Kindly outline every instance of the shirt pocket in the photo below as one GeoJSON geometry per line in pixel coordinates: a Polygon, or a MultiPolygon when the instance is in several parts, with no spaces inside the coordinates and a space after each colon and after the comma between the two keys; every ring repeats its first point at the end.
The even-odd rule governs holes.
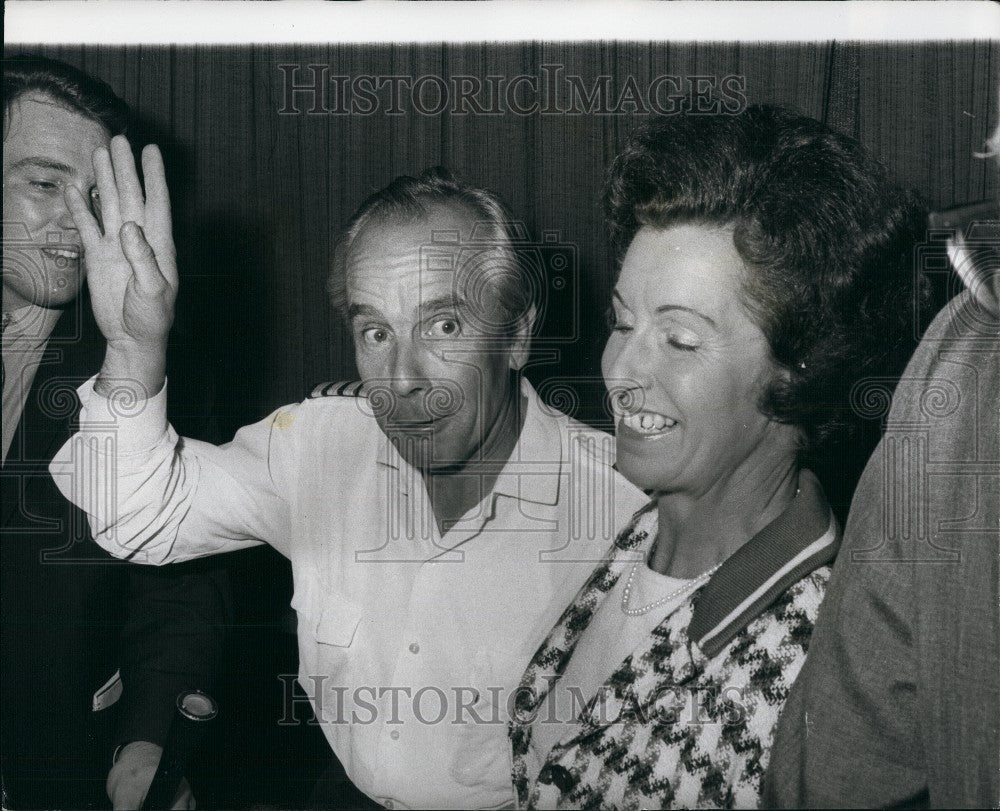
{"type": "Polygon", "coordinates": [[[298,628],[301,642],[308,640],[323,646],[335,648],[349,648],[354,640],[363,612],[359,605],[324,587],[313,573],[303,573],[297,580],[291,604],[298,616],[298,628]]]}
{"type": "Polygon", "coordinates": [[[314,624],[313,633],[318,643],[322,645],[344,648],[351,646],[354,641],[363,613],[361,606],[342,598],[334,596],[329,596],[323,600],[322,607],[314,624]]]}

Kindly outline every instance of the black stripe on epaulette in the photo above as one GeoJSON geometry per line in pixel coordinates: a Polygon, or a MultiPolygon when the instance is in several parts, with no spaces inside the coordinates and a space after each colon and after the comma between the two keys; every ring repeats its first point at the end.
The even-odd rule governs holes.
{"type": "Polygon", "coordinates": [[[315,387],[309,395],[307,399],[314,399],[326,397],[364,397],[363,382],[359,381],[339,381],[321,384],[315,387]]]}

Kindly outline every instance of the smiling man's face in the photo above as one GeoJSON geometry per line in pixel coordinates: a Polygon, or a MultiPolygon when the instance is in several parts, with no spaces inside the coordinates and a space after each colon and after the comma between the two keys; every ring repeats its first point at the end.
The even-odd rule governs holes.
{"type": "Polygon", "coordinates": [[[109,145],[110,135],[101,124],[65,107],[43,93],[29,92],[15,99],[3,124],[3,265],[4,311],[10,311],[29,304],[44,307],[63,307],[78,295],[84,276],[81,239],[65,202],[64,191],[68,185],[76,185],[85,196],[93,196],[95,183],[92,155],[97,147],[109,145]]]}

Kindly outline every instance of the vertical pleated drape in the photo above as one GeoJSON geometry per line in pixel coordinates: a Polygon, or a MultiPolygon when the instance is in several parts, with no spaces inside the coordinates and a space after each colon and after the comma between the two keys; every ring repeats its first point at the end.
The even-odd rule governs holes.
{"type": "MultiPolygon", "coordinates": [[[[181,305],[190,334],[174,353],[195,352],[212,363],[220,430],[263,415],[279,404],[299,400],[315,383],[354,375],[348,336],[326,303],[325,282],[335,231],[366,196],[399,175],[440,163],[499,193],[536,239],[544,232],[569,250],[578,300],[552,298],[550,308],[574,308],[554,320],[555,330],[576,340],[539,344],[529,375],[568,396],[582,418],[600,422],[599,353],[605,335],[604,314],[616,268],[602,223],[599,200],[604,170],[630,130],[647,112],[621,98],[630,82],[642,91],[664,75],[677,80],[666,88],[718,87],[723,77],[736,77],[746,101],[789,105],[858,137],[887,163],[901,181],[917,188],[935,208],[997,195],[997,180],[988,163],[973,158],[997,118],[998,50],[995,43],[849,44],[510,43],[432,46],[407,44],[204,47],[89,46],[26,48],[64,59],[110,82],[138,112],[137,139],[163,143],[171,176],[183,284],[181,305]],[[395,108],[383,97],[374,111],[311,112],[308,92],[287,99],[290,79],[301,85],[323,68],[332,77],[438,77],[450,87],[489,77],[534,77],[536,89],[554,76],[588,91],[604,82],[611,102],[588,113],[500,109],[436,110],[440,81],[423,80],[418,102],[407,93],[395,108]]],[[[513,103],[534,98],[526,84],[513,103]]],[[[345,100],[327,98],[328,109],[345,100]]]]}

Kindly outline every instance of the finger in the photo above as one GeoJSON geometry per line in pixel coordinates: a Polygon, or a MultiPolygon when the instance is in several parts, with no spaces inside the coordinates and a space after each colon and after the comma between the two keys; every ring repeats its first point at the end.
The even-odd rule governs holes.
{"type": "Polygon", "coordinates": [[[100,240],[101,236],[100,228],[82,193],[77,187],[70,185],[65,189],[64,196],[75,225],[82,238],[85,250],[89,248],[100,240]]]}
{"type": "Polygon", "coordinates": [[[133,271],[137,290],[141,296],[152,295],[158,293],[167,285],[167,281],[159,269],[154,252],[146,239],[140,226],[131,221],[123,224],[120,231],[120,238],[123,252],[133,271]]]}
{"type": "Polygon", "coordinates": [[[98,192],[100,197],[101,216],[104,234],[113,234],[118,232],[121,226],[121,219],[118,194],[111,158],[108,150],[104,147],[98,147],[93,154],[93,163],[96,175],[98,192]]]}
{"type": "Polygon", "coordinates": [[[173,255],[174,251],[170,199],[162,156],[157,145],[146,145],[142,153],[142,162],[146,191],[145,234],[158,256],[165,254],[173,255]]]}
{"type": "Polygon", "coordinates": [[[111,155],[119,196],[120,215],[123,221],[131,221],[143,226],[145,223],[144,218],[145,204],[142,188],[138,178],[134,159],[129,142],[124,136],[118,135],[111,139],[111,155]]]}

